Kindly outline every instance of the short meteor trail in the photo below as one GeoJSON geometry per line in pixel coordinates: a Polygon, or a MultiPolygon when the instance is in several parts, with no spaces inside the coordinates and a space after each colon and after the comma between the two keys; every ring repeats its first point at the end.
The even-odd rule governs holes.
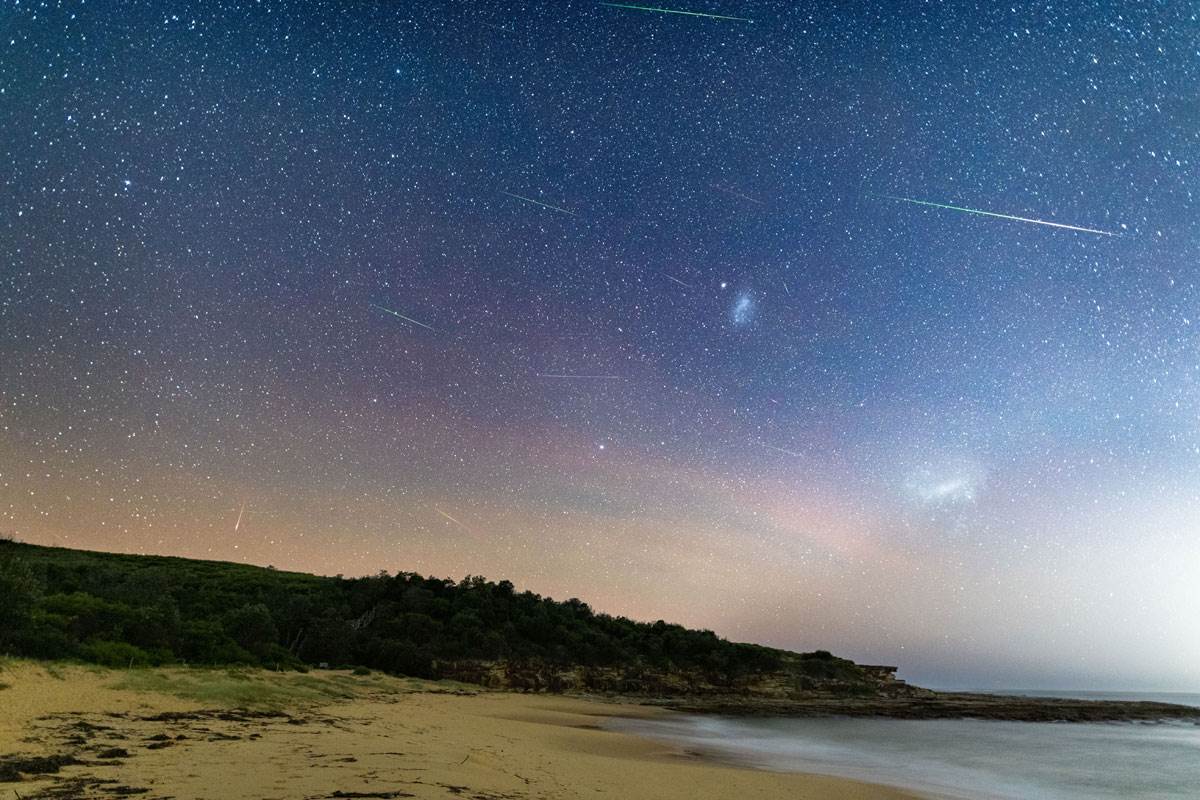
{"type": "Polygon", "coordinates": [[[434,332],[438,332],[437,330],[426,324],[406,316],[395,311],[373,303],[371,305],[375,308],[399,318],[409,323],[425,328],[434,332]]]}
{"type": "Polygon", "coordinates": [[[555,211],[573,216],[577,216],[575,213],[566,209],[538,201],[531,198],[501,190],[503,194],[530,203],[555,211]]]}
{"type": "Polygon", "coordinates": [[[804,457],[799,453],[779,447],[762,442],[759,442],[760,446],[798,458],[804,457]]]}
{"type": "Polygon", "coordinates": [[[683,281],[668,273],[662,272],[663,275],[672,281],[686,288],[690,289],[694,289],[695,287],[683,281]]]}
{"type": "Polygon", "coordinates": [[[241,505],[237,519],[235,523],[234,530],[235,533],[239,531],[245,509],[245,504],[244,501],[241,505]]]}
{"type": "Polygon", "coordinates": [[[605,2],[601,2],[600,5],[615,8],[637,10],[658,13],[684,15],[698,17],[726,20],[753,22],[753,19],[681,10],[669,9],[657,7],[651,7],[636,5],[605,2]]]}
{"type": "Polygon", "coordinates": [[[1049,226],[1057,228],[1108,236],[1120,236],[1119,233],[1029,218],[932,202],[903,197],[887,195],[877,195],[878,197],[930,207],[957,211],[1029,223],[1049,226]]]}
{"type": "Polygon", "coordinates": [[[434,511],[443,517],[460,526],[469,531],[470,529],[466,525],[449,514],[441,510],[434,506],[434,511]]]}
{"type": "Polygon", "coordinates": [[[476,530],[457,519],[446,512],[434,506],[433,509],[439,515],[457,525],[473,536],[479,536],[480,534],[476,530]]]}

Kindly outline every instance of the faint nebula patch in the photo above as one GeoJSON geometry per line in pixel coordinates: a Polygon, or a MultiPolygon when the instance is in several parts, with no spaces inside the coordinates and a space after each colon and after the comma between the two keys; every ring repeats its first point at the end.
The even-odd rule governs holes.
{"type": "Polygon", "coordinates": [[[955,467],[933,468],[926,467],[919,469],[910,475],[905,484],[905,494],[920,506],[938,507],[955,506],[974,503],[982,490],[984,483],[983,470],[974,465],[962,465],[955,467]]]}
{"type": "Polygon", "coordinates": [[[732,322],[735,327],[743,327],[748,325],[753,322],[757,311],[757,305],[752,295],[748,292],[741,292],[737,296],[731,309],[731,318],[732,322]]]}

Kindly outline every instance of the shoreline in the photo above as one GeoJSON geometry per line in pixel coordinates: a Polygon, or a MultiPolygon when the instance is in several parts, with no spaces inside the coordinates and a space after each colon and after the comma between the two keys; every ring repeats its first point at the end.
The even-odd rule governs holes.
{"type": "Polygon", "coordinates": [[[354,797],[476,798],[480,800],[534,800],[538,798],[614,798],[680,800],[787,797],[838,800],[916,800],[931,797],[902,789],[817,774],[781,773],[728,762],[650,738],[609,729],[604,722],[621,718],[660,719],[676,712],[644,706],[551,695],[489,692],[459,684],[326,671],[307,674],[177,668],[127,671],[20,661],[0,664],[0,767],[0,797],[47,798],[128,795],[154,800],[279,800],[354,797]],[[245,698],[265,698],[271,702],[237,710],[245,698]]]}
{"type": "MultiPolygon", "coordinates": [[[[924,788],[879,782],[866,778],[857,778],[830,772],[799,771],[774,768],[747,758],[709,748],[680,748],[685,757],[716,768],[763,773],[785,777],[798,777],[807,781],[824,780],[841,784],[855,784],[868,792],[865,797],[883,800],[963,800],[963,794],[947,794],[944,789],[924,788]]],[[[635,733],[622,732],[640,739],[647,738],[635,733]]],[[[818,797],[839,798],[836,793],[818,797]]]]}
{"type": "Polygon", "coordinates": [[[1047,796],[1076,798],[1145,796],[1185,798],[1200,776],[1193,755],[1200,740],[1200,725],[1169,720],[1153,724],[1139,721],[1052,724],[976,719],[901,719],[881,717],[785,717],[696,715],[684,713],[674,717],[613,720],[616,729],[674,744],[702,757],[735,766],[775,771],[798,771],[885,784],[929,798],[1014,798],[1047,796]]]}
{"type": "Polygon", "coordinates": [[[1106,700],[951,692],[924,691],[908,695],[862,697],[835,695],[815,695],[801,698],[711,697],[670,698],[648,701],[653,706],[691,713],[729,716],[810,718],[833,717],[884,718],[913,720],[968,719],[1023,722],[1084,724],[1105,722],[1126,723],[1182,722],[1200,724],[1200,707],[1152,701],[1106,700]]]}

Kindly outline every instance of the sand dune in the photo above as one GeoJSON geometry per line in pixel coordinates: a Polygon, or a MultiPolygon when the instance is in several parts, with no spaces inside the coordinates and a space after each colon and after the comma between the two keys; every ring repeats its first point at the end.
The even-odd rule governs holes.
{"type": "Polygon", "coordinates": [[[471,798],[478,800],[532,800],[536,798],[835,798],[900,798],[913,796],[897,790],[832,778],[763,772],[713,764],[649,741],[600,728],[605,716],[670,713],[574,698],[482,692],[460,685],[330,671],[305,675],[180,669],[125,672],[15,661],[0,671],[0,767],[0,799],[46,797],[76,798],[127,796],[184,800],[287,800],[360,797],[471,798]],[[24,770],[55,769],[49,774],[24,774],[24,770]]]}

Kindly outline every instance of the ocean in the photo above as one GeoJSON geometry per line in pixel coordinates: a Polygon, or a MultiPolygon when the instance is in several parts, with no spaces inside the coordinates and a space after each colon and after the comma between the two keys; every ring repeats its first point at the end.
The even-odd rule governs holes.
{"type": "MultiPolygon", "coordinates": [[[[829,774],[908,788],[956,800],[1095,800],[1141,798],[1156,800],[1200,797],[1200,725],[1189,723],[1123,723],[1081,724],[959,720],[822,719],[738,718],[682,714],[661,720],[615,720],[611,725],[620,730],[669,742],[712,757],[770,770],[829,774]]],[[[1022,691],[1015,694],[1104,699],[1156,700],[1200,706],[1200,694],[1049,692],[1022,691]]]]}

